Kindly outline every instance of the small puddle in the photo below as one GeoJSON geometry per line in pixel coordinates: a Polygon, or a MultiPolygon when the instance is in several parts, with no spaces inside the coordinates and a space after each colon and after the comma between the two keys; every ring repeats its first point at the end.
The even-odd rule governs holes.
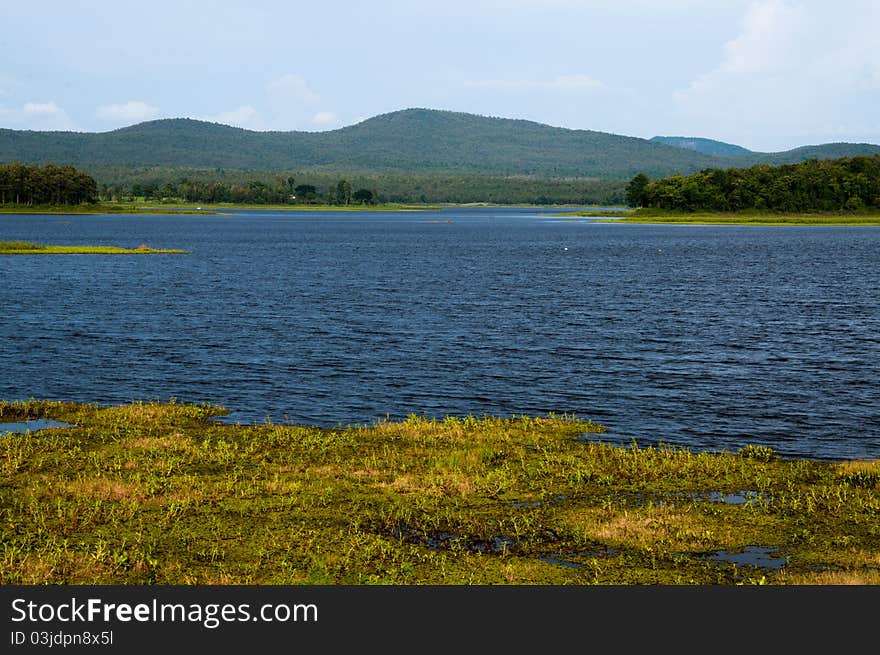
{"type": "Polygon", "coordinates": [[[561,553],[551,556],[550,555],[538,557],[540,561],[553,565],[568,568],[578,568],[584,566],[586,562],[580,561],[574,561],[575,557],[579,560],[606,558],[616,557],[617,553],[613,548],[607,548],[602,550],[582,551],[565,554],[561,553]]]}
{"type": "Polygon", "coordinates": [[[787,561],[786,558],[774,556],[775,551],[769,548],[753,546],[745,547],[741,552],[717,551],[709,555],[710,559],[717,561],[732,563],[740,566],[748,566],[771,569],[778,569],[785,565],[787,561]]]}
{"type": "Polygon", "coordinates": [[[506,554],[519,548],[519,543],[514,539],[504,536],[497,536],[484,539],[476,539],[443,531],[422,532],[404,527],[396,527],[391,530],[392,537],[413,543],[420,543],[433,550],[444,550],[459,549],[471,552],[477,552],[485,554],[506,554]]]}
{"type": "Polygon", "coordinates": [[[33,419],[22,422],[10,422],[0,423],[0,434],[12,433],[21,434],[30,433],[45,429],[54,428],[66,428],[75,427],[74,425],[49,419],[33,419]]]}
{"type": "Polygon", "coordinates": [[[543,562],[554,565],[569,568],[577,568],[581,566],[581,564],[567,560],[556,557],[539,557],[538,559],[543,562]]]}
{"type": "Polygon", "coordinates": [[[518,508],[536,508],[560,502],[568,498],[568,495],[557,495],[546,501],[519,501],[510,503],[512,506],[518,508]]]}
{"type": "Polygon", "coordinates": [[[713,491],[706,493],[699,493],[690,495],[693,500],[728,504],[737,505],[760,502],[762,498],[761,494],[756,491],[742,491],[731,493],[713,491]]]}

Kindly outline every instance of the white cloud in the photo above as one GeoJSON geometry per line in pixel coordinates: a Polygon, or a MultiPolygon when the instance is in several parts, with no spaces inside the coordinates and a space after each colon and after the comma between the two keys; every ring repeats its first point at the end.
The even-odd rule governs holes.
{"type": "Polygon", "coordinates": [[[256,130],[263,129],[263,121],[258,111],[252,105],[246,105],[230,111],[221,112],[216,114],[197,117],[201,120],[233,126],[256,130]]]}
{"type": "Polygon", "coordinates": [[[54,103],[54,100],[47,103],[38,103],[28,102],[24,105],[22,110],[25,115],[30,116],[44,117],[51,116],[56,116],[62,114],[63,110],[54,103]]]}
{"type": "Polygon", "coordinates": [[[333,112],[325,111],[321,111],[312,116],[311,123],[320,127],[329,127],[338,125],[339,123],[338,117],[333,112]]]}
{"type": "Polygon", "coordinates": [[[53,101],[47,102],[26,102],[18,109],[8,109],[0,107],[0,123],[11,126],[17,129],[46,130],[57,131],[74,131],[76,127],[64,109],[60,107],[53,101]]]}
{"type": "Polygon", "coordinates": [[[512,79],[501,79],[479,80],[465,82],[465,86],[472,88],[512,92],[555,91],[571,93],[576,92],[594,91],[603,87],[602,82],[583,74],[573,74],[571,75],[560,75],[548,80],[512,79]]]}
{"type": "Polygon", "coordinates": [[[123,104],[114,104],[99,107],[96,111],[96,116],[103,120],[118,122],[139,122],[153,118],[159,114],[159,108],[147,104],[142,101],[131,100],[123,104]]]}
{"type": "Polygon", "coordinates": [[[271,102],[275,103],[282,102],[292,102],[314,104],[320,101],[320,96],[310,89],[306,81],[301,75],[295,74],[286,74],[268,83],[266,87],[267,94],[271,102]]]}
{"type": "Polygon", "coordinates": [[[321,101],[321,96],[310,88],[304,77],[298,74],[288,73],[266,83],[263,88],[263,93],[252,99],[252,103],[240,106],[233,110],[199,117],[198,119],[255,130],[275,130],[284,131],[317,127],[324,128],[333,127],[339,124],[339,118],[335,113],[327,110],[317,111],[315,105],[321,101]]]}
{"type": "Polygon", "coordinates": [[[684,124],[714,126],[716,135],[750,134],[759,138],[795,141],[804,138],[834,138],[845,141],[844,134],[859,131],[856,121],[864,122],[864,115],[856,108],[871,105],[880,89],[880,43],[875,34],[880,15],[880,5],[873,0],[856,0],[851,11],[838,11],[836,7],[816,0],[757,0],[747,7],[738,36],[723,45],[718,64],[673,95],[675,105],[682,112],[684,124]]]}
{"type": "Polygon", "coordinates": [[[265,117],[266,129],[286,130],[319,129],[328,129],[339,125],[339,119],[336,113],[328,110],[318,110],[317,105],[323,101],[321,95],[312,89],[302,74],[288,73],[267,83],[265,87],[265,117]]]}
{"type": "Polygon", "coordinates": [[[723,46],[724,57],[718,71],[727,74],[782,73],[798,67],[799,62],[797,56],[799,43],[808,33],[804,6],[782,0],[765,0],[752,3],[747,12],[744,22],[744,30],[738,37],[723,46]]]}

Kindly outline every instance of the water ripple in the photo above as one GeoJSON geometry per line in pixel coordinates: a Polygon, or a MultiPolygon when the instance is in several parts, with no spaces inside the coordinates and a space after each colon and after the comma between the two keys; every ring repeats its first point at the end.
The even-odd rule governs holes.
{"type": "Polygon", "coordinates": [[[0,324],[0,398],[57,398],[106,403],[158,398],[223,403],[238,421],[274,420],[328,425],[361,423],[413,413],[433,415],[569,412],[606,423],[605,441],[667,442],[698,449],[733,450],[750,443],[770,446],[787,455],[820,458],[880,457],[880,321],[878,251],[880,231],[874,228],[643,226],[548,221],[525,210],[474,210],[429,215],[382,214],[358,215],[238,213],[232,216],[76,216],[59,235],[56,217],[2,216],[2,238],[64,243],[146,244],[191,250],[190,256],[0,258],[2,317],[0,324]]]}

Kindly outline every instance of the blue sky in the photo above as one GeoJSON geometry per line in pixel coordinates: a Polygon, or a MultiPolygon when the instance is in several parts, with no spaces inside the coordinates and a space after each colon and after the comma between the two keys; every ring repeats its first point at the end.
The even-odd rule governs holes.
{"type": "Polygon", "coordinates": [[[150,3],[102,0],[70,2],[34,0],[5,4],[0,42],[0,128],[101,132],[155,118],[192,117],[259,130],[325,130],[353,124],[371,116],[414,106],[531,120],[567,128],[596,130],[632,136],[681,135],[710,137],[766,152],[835,141],[880,143],[880,3],[875,0],[665,0],[482,0],[337,2],[216,1],[154,0],[150,3]]]}

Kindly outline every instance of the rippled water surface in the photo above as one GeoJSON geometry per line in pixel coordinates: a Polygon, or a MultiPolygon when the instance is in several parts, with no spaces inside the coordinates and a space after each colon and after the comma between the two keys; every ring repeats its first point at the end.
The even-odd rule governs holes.
{"type": "Polygon", "coordinates": [[[530,210],[480,208],[421,213],[298,213],[240,212],[219,216],[0,216],[0,238],[60,244],[97,244],[186,248],[190,256],[0,256],[0,399],[50,398],[106,403],[153,399],[219,403],[233,410],[231,420],[329,424],[370,423],[385,416],[573,413],[606,424],[605,441],[651,443],[662,441],[698,449],[734,450],[747,443],[770,445],[783,454],[817,458],[880,457],[880,229],[872,227],[638,226],[538,215],[530,210]]]}

